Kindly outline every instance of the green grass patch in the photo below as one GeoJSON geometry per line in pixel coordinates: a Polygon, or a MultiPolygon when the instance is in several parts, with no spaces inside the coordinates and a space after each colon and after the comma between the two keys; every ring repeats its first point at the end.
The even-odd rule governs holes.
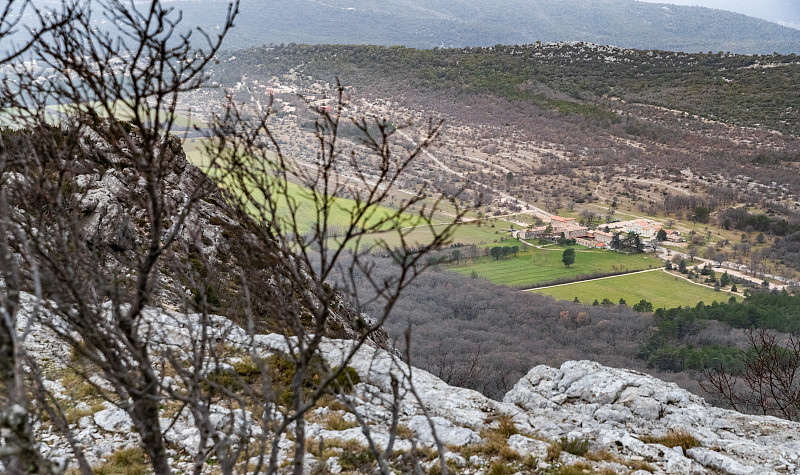
{"type": "MultiPolygon", "coordinates": [[[[74,104],[60,104],[47,106],[46,109],[53,112],[57,115],[74,113],[80,110],[84,110],[93,109],[101,117],[105,117],[109,115],[109,111],[102,107],[100,102],[81,103],[80,108],[74,104]]],[[[113,116],[118,120],[129,120],[133,118],[135,114],[132,108],[123,100],[119,100],[110,104],[108,108],[113,116]]],[[[194,118],[177,114],[172,115],[173,126],[181,128],[188,128],[192,127],[207,128],[207,124],[194,118]]],[[[170,116],[163,110],[157,114],[155,109],[140,105],[138,116],[145,120],[164,122],[170,116]]]]}
{"type": "MultiPolygon", "coordinates": [[[[423,222],[421,218],[411,213],[402,213],[398,215],[395,209],[385,206],[371,206],[366,210],[356,200],[340,197],[330,197],[326,200],[322,194],[296,183],[285,182],[285,194],[279,195],[282,185],[277,177],[268,185],[250,183],[251,188],[247,190],[249,211],[256,219],[271,221],[273,217],[267,208],[260,205],[265,201],[258,187],[263,186],[276,194],[270,198],[277,201],[277,220],[284,228],[286,232],[293,232],[294,224],[302,234],[313,231],[317,223],[321,223],[324,218],[322,213],[323,203],[327,203],[327,232],[331,237],[343,232],[354,224],[362,228],[391,229],[397,227],[408,227],[418,225],[423,222]]],[[[207,143],[205,139],[198,138],[184,141],[184,148],[188,160],[202,169],[223,188],[234,183],[234,179],[215,177],[217,171],[208,169],[209,159],[206,150],[207,143]]],[[[255,164],[260,173],[269,173],[269,164],[255,164]]],[[[237,189],[241,186],[236,184],[237,189]]]]}
{"type": "Polygon", "coordinates": [[[202,169],[208,168],[209,162],[205,150],[207,139],[199,137],[194,138],[190,138],[183,141],[182,146],[186,154],[186,157],[188,161],[202,169]]]}
{"type": "Polygon", "coordinates": [[[655,271],[643,273],[612,277],[606,279],[582,282],[535,290],[539,294],[552,296],[560,300],[572,300],[577,297],[581,303],[590,304],[596,299],[601,302],[605,297],[615,304],[622,298],[631,306],[643,299],[652,303],[655,308],[665,307],[670,308],[681,306],[693,306],[702,301],[708,303],[715,301],[726,302],[733,294],[723,291],[718,292],[709,287],[693,284],[685,280],[662,271],[655,271]]]}
{"type": "MultiPolygon", "coordinates": [[[[321,200],[321,195],[294,183],[288,183],[287,192],[288,197],[286,211],[280,214],[281,218],[286,219],[290,218],[288,202],[297,207],[296,216],[299,228],[305,232],[310,231],[321,218],[317,211],[317,205],[314,198],[321,200]]],[[[397,220],[390,219],[397,213],[393,209],[382,206],[372,206],[363,217],[358,220],[358,225],[362,227],[378,226],[384,229],[392,228],[396,226],[403,227],[421,224],[421,218],[409,213],[402,213],[397,220]],[[389,220],[379,225],[382,221],[389,220]]],[[[331,231],[346,230],[356,219],[355,213],[359,205],[355,200],[337,197],[333,199],[327,220],[328,226],[331,231]]]]}
{"type": "MultiPolygon", "coordinates": [[[[575,263],[567,269],[562,261],[562,247],[556,246],[540,249],[521,244],[519,254],[515,257],[508,257],[498,260],[491,257],[483,257],[451,269],[466,275],[476,275],[494,283],[511,286],[523,286],[592,274],[641,270],[661,266],[661,259],[643,254],[627,255],[612,251],[596,250],[584,250],[575,245],[576,252],[575,263]]],[[[517,245],[517,240],[509,240],[494,245],[510,246],[517,245]]]]}
{"type": "MultiPolygon", "coordinates": [[[[466,245],[477,245],[482,247],[489,246],[505,246],[518,245],[521,249],[524,245],[515,240],[511,240],[507,239],[501,242],[508,234],[496,228],[484,225],[479,226],[472,223],[465,223],[457,226],[453,236],[453,243],[458,243],[466,245]]],[[[432,240],[432,233],[429,227],[425,226],[407,230],[404,237],[406,243],[414,245],[428,245],[432,240]]],[[[371,241],[383,240],[391,247],[395,247],[400,245],[400,238],[394,230],[389,232],[375,233],[371,241]]]]}

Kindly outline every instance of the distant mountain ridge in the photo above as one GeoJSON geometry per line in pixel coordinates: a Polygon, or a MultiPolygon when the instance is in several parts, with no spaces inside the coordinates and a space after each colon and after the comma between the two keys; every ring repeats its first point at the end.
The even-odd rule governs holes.
{"type": "MultiPolygon", "coordinates": [[[[228,38],[227,47],[231,49],[271,43],[313,43],[400,45],[420,48],[474,46],[543,42],[582,41],[630,48],[696,52],[719,51],[751,54],[800,53],[800,31],[740,14],[706,8],[648,3],[632,0],[534,0],[397,0],[389,3],[373,0],[265,0],[243,2],[236,26],[228,38]]],[[[219,0],[173,0],[172,5],[183,11],[186,24],[201,25],[212,31],[224,13],[226,2],[219,0]]]]}

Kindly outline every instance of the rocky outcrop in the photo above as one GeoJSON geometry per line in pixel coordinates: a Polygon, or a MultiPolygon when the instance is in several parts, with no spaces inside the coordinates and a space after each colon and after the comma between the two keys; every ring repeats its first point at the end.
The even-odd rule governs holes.
{"type": "Polygon", "coordinates": [[[796,473],[800,468],[800,424],[766,416],[754,416],[710,406],[701,398],[670,383],[630,370],[610,368],[588,361],[567,361],[559,369],[542,366],[535,367],[506,394],[504,401],[524,410],[524,416],[518,418],[522,424],[533,429],[537,428],[549,437],[588,437],[594,445],[617,449],[624,454],[659,461],[667,473],[686,473],[712,467],[725,473],[796,473]],[[684,430],[696,438],[701,446],[684,451],[669,449],[660,444],[643,442],[665,436],[671,430],[684,430]]]}
{"type": "MultiPolygon", "coordinates": [[[[276,319],[272,307],[277,296],[269,291],[276,276],[289,274],[286,254],[277,257],[269,234],[256,235],[260,227],[248,214],[239,211],[227,201],[223,191],[197,167],[188,162],[179,137],[167,136],[150,159],[158,161],[158,171],[134,164],[133,158],[117,152],[95,131],[63,130],[63,134],[73,134],[68,160],[42,159],[43,172],[28,168],[23,160],[17,168],[4,172],[11,203],[22,215],[33,216],[36,224],[51,228],[53,237],[64,242],[45,243],[56,249],[84,248],[74,241],[86,246],[83,272],[94,275],[99,268],[108,269],[108,280],[132,292],[138,269],[151,244],[150,193],[158,195],[163,242],[166,235],[176,231],[177,237],[160,258],[154,303],[181,306],[189,294],[197,301],[203,292],[212,306],[232,319],[242,322],[247,318],[242,309],[250,306],[259,331],[283,331],[289,325],[276,319]],[[158,190],[150,190],[145,175],[157,172],[158,190]],[[40,174],[53,177],[47,181],[34,179],[40,174]],[[247,293],[242,286],[243,277],[249,288],[247,293]],[[250,301],[242,302],[245,292],[250,301]],[[178,219],[188,209],[184,220],[178,219]]],[[[332,310],[325,324],[325,335],[336,338],[356,338],[367,320],[352,310],[338,293],[328,307],[332,310]]],[[[24,157],[42,140],[34,133],[18,131],[12,156],[24,157]]],[[[372,343],[388,346],[388,335],[378,331],[372,343]]],[[[75,252],[64,252],[53,261],[74,259],[75,252]]],[[[300,266],[297,260],[290,263],[303,268],[297,274],[310,275],[310,266],[300,266]]],[[[286,286],[306,287],[309,282],[293,282],[286,286]]],[[[134,128],[131,141],[139,136],[134,128]]]]}
{"type": "MultiPolygon", "coordinates": [[[[331,474],[343,469],[348,450],[368,447],[367,435],[354,421],[364,419],[376,446],[383,450],[388,444],[394,383],[400,381],[399,432],[393,448],[397,458],[412,450],[412,440],[421,448],[436,449],[434,433],[447,449],[443,455],[456,473],[479,474],[498,464],[517,472],[555,471],[574,465],[577,469],[629,473],[642,469],[659,474],[718,473],[737,474],[796,473],[800,471],[800,424],[770,417],[746,415],[708,405],[703,399],[674,385],[635,371],[611,368],[589,361],[568,361],[559,368],[536,366],[499,402],[474,391],[450,386],[428,372],[408,366],[390,352],[363,345],[347,363],[361,378],[349,398],[354,411],[320,405],[307,418],[307,439],[331,448],[322,455],[308,455],[307,467],[326,466],[331,474]],[[331,426],[327,421],[334,415],[347,427],[331,426]],[[669,436],[676,433],[692,440],[673,442],[669,436]]],[[[76,408],[84,415],[73,424],[77,440],[89,448],[89,459],[97,464],[114,451],[138,443],[125,412],[107,403],[93,406],[78,401],[76,408]]],[[[235,347],[263,357],[287,352],[290,340],[279,334],[248,335],[241,327],[222,317],[215,317],[211,329],[233,355],[235,347]]],[[[188,348],[199,317],[148,309],[145,316],[152,325],[154,348],[188,348]]],[[[176,471],[189,470],[192,453],[196,453],[199,436],[188,411],[168,414],[165,407],[164,424],[176,471]]],[[[212,423],[224,425],[231,420],[242,437],[256,438],[262,433],[249,411],[231,412],[224,404],[213,408],[212,423]]],[[[340,365],[355,343],[350,340],[323,340],[321,354],[332,365],[340,365]]],[[[29,350],[52,369],[64,356],[57,346],[29,341],[29,350]]],[[[49,455],[69,459],[69,450],[63,438],[39,425],[49,455]]],[[[56,398],[69,399],[58,379],[46,382],[56,398]]],[[[279,443],[281,458],[291,458],[293,441],[282,438],[279,443]]],[[[46,331],[34,324],[36,339],[49,339],[46,331]]],[[[429,467],[436,463],[435,455],[424,462],[429,467]]],[[[178,384],[171,378],[164,377],[164,385],[178,384]]],[[[232,355],[228,364],[235,364],[237,357],[232,355]]]]}

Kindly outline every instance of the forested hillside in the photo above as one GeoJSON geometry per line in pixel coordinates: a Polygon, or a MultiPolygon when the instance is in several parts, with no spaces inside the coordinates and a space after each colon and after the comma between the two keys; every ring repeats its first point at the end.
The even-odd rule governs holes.
{"type": "MultiPolygon", "coordinates": [[[[725,260],[744,261],[753,269],[777,265],[769,246],[784,249],[777,238],[795,232],[794,197],[800,189],[796,167],[800,158],[798,115],[800,66],[795,55],[754,56],[633,50],[579,43],[425,50],[402,47],[294,45],[262,47],[234,52],[214,67],[213,79],[229,89],[234,100],[253,105],[269,88],[290,85],[310,101],[324,100],[327,85],[340,78],[359,114],[375,110],[390,117],[413,121],[432,115],[447,120],[442,147],[431,148],[438,159],[463,175],[442,173],[428,160],[412,171],[416,183],[431,182],[443,190],[465,187],[473,199],[461,203],[475,208],[478,217],[503,216],[515,208],[480,205],[478,181],[552,212],[591,223],[593,219],[611,221],[615,213],[644,214],[685,228],[692,241],[679,249],[713,256],[724,252],[725,260]],[[709,209],[709,215],[698,221],[694,208],[709,209]],[[768,233],[760,242],[754,232],[768,233]]],[[[663,320],[633,310],[636,302],[581,305],[494,286],[484,280],[442,271],[423,276],[396,305],[388,328],[391,335],[400,339],[410,324],[412,361],[449,381],[498,396],[532,364],[557,364],[566,359],[590,359],[611,365],[661,372],[660,376],[701,392],[696,382],[703,371],[722,363],[739,375],[747,342],[744,327],[714,317],[696,318],[690,329],[677,335],[651,330],[663,320]]],[[[302,127],[309,120],[298,114],[278,113],[283,127],[302,127]]],[[[372,269],[374,277],[393,274],[388,258],[372,269]]],[[[763,302],[756,297],[735,308],[760,312],[763,302]]],[[[706,298],[709,308],[719,309],[732,295],[718,292],[717,304],[706,298]]],[[[283,93],[275,104],[299,104],[295,95],[283,93]]],[[[502,234],[508,223],[488,221],[491,231],[502,234]]],[[[780,258],[780,266],[791,267],[790,258],[780,258]]],[[[765,323],[757,328],[777,329],[765,323]]]]}
{"type": "Polygon", "coordinates": [[[494,94],[513,101],[520,101],[569,114],[576,114],[608,122],[619,121],[617,98],[665,107],[739,125],[767,127],[795,135],[800,133],[800,107],[800,89],[791,86],[800,83],[800,63],[795,55],[750,56],[722,54],[690,54],[659,51],[624,50],[611,47],[578,43],[574,44],[540,44],[478,48],[424,50],[400,47],[291,45],[255,48],[235,52],[235,61],[228,61],[216,67],[217,79],[232,86],[244,75],[258,77],[280,76],[291,69],[320,79],[338,76],[348,85],[358,87],[384,85],[387,93],[434,92],[456,98],[486,94],[494,94]]]}

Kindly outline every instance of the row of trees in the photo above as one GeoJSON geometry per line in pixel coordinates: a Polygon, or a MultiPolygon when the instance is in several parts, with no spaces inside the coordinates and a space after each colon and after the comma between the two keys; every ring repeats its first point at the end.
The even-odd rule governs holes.
{"type": "Polygon", "coordinates": [[[497,260],[504,258],[510,255],[516,256],[519,251],[519,246],[493,246],[490,251],[490,255],[497,260]]]}

